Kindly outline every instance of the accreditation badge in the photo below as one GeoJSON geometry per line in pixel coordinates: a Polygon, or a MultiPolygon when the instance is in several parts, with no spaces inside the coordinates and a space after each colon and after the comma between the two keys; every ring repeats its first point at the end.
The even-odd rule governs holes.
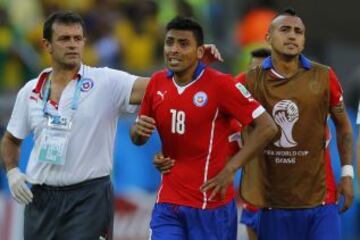
{"type": "Polygon", "coordinates": [[[56,116],[49,116],[47,125],[42,131],[40,139],[40,148],[38,156],[38,161],[57,165],[64,165],[66,157],[70,135],[71,123],[68,118],[64,117],[56,116]]]}

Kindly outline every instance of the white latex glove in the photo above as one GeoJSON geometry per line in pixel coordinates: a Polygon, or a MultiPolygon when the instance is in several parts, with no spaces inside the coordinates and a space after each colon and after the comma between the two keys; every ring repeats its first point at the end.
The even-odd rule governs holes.
{"type": "Polygon", "coordinates": [[[18,203],[23,204],[29,204],[31,201],[32,203],[33,195],[31,191],[26,184],[27,179],[25,174],[20,171],[17,167],[9,170],[7,173],[8,180],[11,193],[13,197],[18,203]]]}

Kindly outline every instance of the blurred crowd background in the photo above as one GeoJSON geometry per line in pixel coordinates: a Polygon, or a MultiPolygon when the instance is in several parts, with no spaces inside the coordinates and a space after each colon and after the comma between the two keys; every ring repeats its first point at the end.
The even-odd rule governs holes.
{"type": "MultiPolygon", "coordinates": [[[[41,45],[43,20],[52,12],[61,9],[70,9],[80,13],[86,22],[87,42],[83,63],[94,66],[107,66],[127,71],[142,76],[151,76],[152,72],[164,67],[162,55],[162,49],[165,24],[176,15],[193,16],[204,26],[206,43],[215,43],[226,62],[213,64],[214,68],[236,75],[247,68],[251,50],[265,45],[264,37],[269,23],[277,11],[289,6],[294,7],[306,24],[306,45],[305,54],[312,59],[333,67],[341,81],[344,89],[344,96],[353,125],[355,137],[358,130],[354,123],[360,92],[360,31],[357,25],[360,21],[358,11],[360,2],[356,0],[336,1],[317,0],[311,1],[269,0],[57,0],[0,0],[0,137],[5,130],[17,92],[27,81],[37,76],[40,71],[49,65],[50,58],[43,50],[41,45]]],[[[120,119],[119,123],[114,161],[114,172],[113,176],[120,214],[119,219],[128,212],[134,210],[140,202],[148,201],[152,205],[153,197],[146,201],[146,196],[156,192],[161,177],[151,165],[152,155],[160,149],[158,136],[153,137],[147,146],[140,148],[131,145],[128,135],[129,128],[135,116],[127,116],[120,119]],[[143,196],[135,203],[120,197],[135,194],[143,196]]],[[[356,184],[356,197],[353,208],[342,216],[343,220],[344,239],[351,240],[360,239],[359,191],[356,184]]],[[[22,151],[21,168],[25,168],[28,155],[32,145],[31,137],[24,141],[22,151]]],[[[9,195],[5,173],[0,169],[0,194],[6,199],[9,195]]],[[[340,169],[334,138],[332,142],[333,164],[334,170],[338,178],[340,169]]],[[[0,222],[3,213],[0,205],[0,222]]],[[[124,226],[125,231],[130,229],[124,226]]]]}

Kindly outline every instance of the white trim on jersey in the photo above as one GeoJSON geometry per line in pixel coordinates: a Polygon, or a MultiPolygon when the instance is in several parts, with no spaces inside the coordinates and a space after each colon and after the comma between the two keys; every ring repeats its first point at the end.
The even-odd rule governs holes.
{"type": "Polygon", "coordinates": [[[161,190],[162,190],[163,186],[162,179],[163,181],[163,176],[161,173],[161,181],[160,179],[161,184],[159,189],[158,192],[157,196],[156,203],[159,203],[161,190]]]}
{"type": "Polygon", "coordinates": [[[175,80],[173,76],[172,80],[177,90],[179,95],[181,95],[188,87],[192,85],[199,80],[202,76],[205,70],[205,68],[198,76],[197,78],[193,80],[189,83],[187,85],[181,86],[178,85],[175,80]]]}
{"type": "MultiPolygon", "coordinates": [[[[326,139],[325,146],[326,149],[329,145],[331,141],[332,137],[330,129],[328,125],[327,126],[326,130],[328,135],[326,139]]],[[[330,115],[328,113],[327,120],[327,122],[330,118],[330,115]]]]}
{"type": "Polygon", "coordinates": [[[284,79],[287,78],[278,73],[272,68],[271,67],[271,72],[277,77],[281,79],[284,79]]]}
{"type": "MultiPolygon", "coordinates": [[[[211,130],[210,139],[208,153],[206,160],[204,172],[204,184],[208,179],[208,171],[211,154],[213,146],[214,133],[215,129],[215,124],[218,114],[219,111],[217,107],[217,109],[216,112],[212,121],[212,125],[211,130]]],[[[203,202],[202,209],[206,209],[207,203],[207,196],[206,192],[203,192],[203,202]]]]}
{"type": "Polygon", "coordinates": [[[152,238],[152,230],[153,229],[149,228],[149,236],[148,240],[151,240],[152,238]]]}
{"type": "Polygon", "coordinates": [[[261,115],[261,114],[265,112],[265,111],[264,107],[260,105],[260,106],[257,107],[252,113],[252,118],[255,119],[261,115]]]}

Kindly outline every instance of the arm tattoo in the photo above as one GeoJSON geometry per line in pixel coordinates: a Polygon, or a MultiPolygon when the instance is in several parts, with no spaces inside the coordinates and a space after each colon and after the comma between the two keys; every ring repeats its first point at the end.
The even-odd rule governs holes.
{"type": "Polygon", "coordinates": [[[345,133],[341,136],[340,140],[339,149],[340,158],[342,162],[342,165],[347,164],[352,164],[352,147],[353,143],[352,134],[350,133],[345,133]]]}
{"type": "Polygon", "coordinates": [[[345,107],[343,102],[341,101],[340,103],[332,108],[333,113],[336,114],[344,113],[345,111],[345,107]]]}

